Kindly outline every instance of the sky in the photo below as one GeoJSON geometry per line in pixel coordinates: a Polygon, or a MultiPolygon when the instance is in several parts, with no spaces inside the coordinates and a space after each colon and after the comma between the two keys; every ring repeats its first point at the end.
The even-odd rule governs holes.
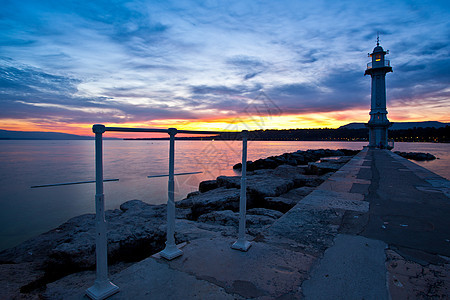
{"type": "Polygon", "coordinates": [[[381,47],[391,52],[387,55],[394,72],[386,75],[388,115],[389,121],[450,121],[450,1],[254,1],[103,1],[46,0],[32,1],[0,1],[0,130],[53,131],[89,135],[93,124],[99,123],[111,126],[205,130],[278,129],[303,128],[336,128],[351,122],[367,122],[369,118],[371,78],[364,73],[379,32],[381,47]]]}

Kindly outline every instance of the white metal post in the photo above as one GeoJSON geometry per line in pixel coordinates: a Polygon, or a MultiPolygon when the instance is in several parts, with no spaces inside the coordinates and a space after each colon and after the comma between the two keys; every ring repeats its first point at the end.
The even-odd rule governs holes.
{"type": "Polygon", "coordinates": [[[159,253],[164,258],[170,260],[182,255],[184,253],[179,249],[178,249],[175,243],[174,233],[175,231],[175,213],[174,190],[174,167],[175,145],[175,136],[177,133],[177,128],[169,128],[168,131],[170,137],[169,156],[169,169],[168,192],[167,215],[167,237],[166,246],[164,250],[159,253]]]}
{"type": "Polygon", "coordinates": [[[103,163],[102,140],[102,135],[105,131],[105,126],[97,124],[93,126],[93,131],[95,134],[95,159],[96,181],[96,193],[95,197],[96,205],[96,277],[95,284],[86,290],[86,294],[91,298],[97,300],[104,299],[119,291],[119,287],[110,282],[108,278],[107,251],[106,223],[105,218],[103,185],[103,163]]]}
{"type": "Polygon", "coordinates": [[[245,239],[246,223],[246,201],[247,203],[246,194],[246,173],[247,163],[246,165],[247,159],[247,148],[248,130],[244,130],[242,133],[243,148],[242,151],[242,167],[240,197],[240,205],[239,224],[239,228],[238,239],[231,247],[234,249],[242,251],[247,251],[251,247],[251,243],[245,239]]]}

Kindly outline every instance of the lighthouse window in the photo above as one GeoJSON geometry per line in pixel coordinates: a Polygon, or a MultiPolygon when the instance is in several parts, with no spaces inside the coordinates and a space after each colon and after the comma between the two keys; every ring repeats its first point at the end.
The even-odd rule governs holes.
{"type": "Polygon", "coordinates": [[[380,61],[381,59],[381,55],[379,54],[377,54],[375,58],[376,58],[376,61],[380,61]]]}

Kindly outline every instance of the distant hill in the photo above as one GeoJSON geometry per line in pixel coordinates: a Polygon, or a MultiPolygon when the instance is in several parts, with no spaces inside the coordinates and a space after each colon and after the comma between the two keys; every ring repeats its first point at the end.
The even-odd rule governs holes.
{"type": "MultiPolygon", "coordinates": [[[[435,121],[426,121],[422,122],[394,122],[393,126],[388,129],[393,130],[400,130],[413,129],[414,127],[418,128],[420,127],[425,128],[429,127],[438,128],[444,127],[450,125],[450,123],[446,123],[435,121]]],[[[340,127],[337,129],[361,129],[366,128],[364,124],[366,123],[350,123],[348,124],[340,127]]]]}
{"type": "Polygon", "coordinates": [[[91,140],[95,138],[93,137],[62,133],[54,132],[38,132],[16,131],[0,130],[0,140],[6,140],[4,139],[11,140],[91,140]]]}

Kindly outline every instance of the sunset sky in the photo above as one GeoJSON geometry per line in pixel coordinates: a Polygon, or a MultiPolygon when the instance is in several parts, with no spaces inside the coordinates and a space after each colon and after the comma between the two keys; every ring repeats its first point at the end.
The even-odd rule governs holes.
{"type": "Polygon", "coordinates": [[[388,118],[392,121],[450,121],[450,1],[145,1],[82,1],[64,0],[14,1],[0,0],[0,130],[53,131],[90,135],[92,124],[161,128],[171,127],[208,130],[314,128],[325,127],[335,128],[351,122],[368,122],[370,102],[370,77],[364,75],[369,52],[376,46],[376,36],[379,31],[382,47],[391,51],[389,55],[394,72],[387,75],[388,118]]]}

